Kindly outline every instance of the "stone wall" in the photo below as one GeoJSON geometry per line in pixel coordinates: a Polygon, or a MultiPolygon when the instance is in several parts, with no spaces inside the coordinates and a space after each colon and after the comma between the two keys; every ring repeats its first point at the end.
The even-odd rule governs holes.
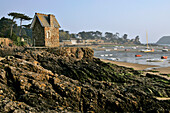
{"type": "Polygon", "coordinates": [[[0,44],[7,46],[11,43],[13,43],[13,41],[8,38],[0,38],[0,44]]]}
{"type": "Polygon", "coordinates": [[[37,18],[34,26],[32,30],[33,44],[33,46],[45,46],[44,33],[44,28],[43,28],[38,20],[38,18],[37,18]]]}
{"type": "Polygon", "coordinates": [[[48,50],[47,51],[56,55],[66,57],[71,57],[75,59],[76,60],[80,60],[85,58],[89,59],[93,59],[94,55],[94,51],[93,50],[89,48],[77,47],[60,47],[56,48],[48,48],[48,50]]]}
{"type": "Polygon", "coordinates": [[[44,28],[45,38],[45,46],[48,47],[59,47],[59,28],[56,28],[52,26],[53,27],[46,27],[44,28]]]}

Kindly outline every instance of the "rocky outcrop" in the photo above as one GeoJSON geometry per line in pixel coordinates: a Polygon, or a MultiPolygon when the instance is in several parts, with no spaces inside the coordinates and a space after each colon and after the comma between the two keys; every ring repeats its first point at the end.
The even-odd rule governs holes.
{"type": "Polygon", "coordinates": [[[132,112],[130,111],[139,112],[168,112],[170,107],[169,101],[160,101],[155,99],[155,97],[168,97],[170,94],[169,87],[169,81],[161,78],[147,76],[143,77],[140,72],[134,70],[130,68],[121,67],[113,64],[101,62],[100,59],[93,57],[93,50],[86,48],[57,48],[53,49],[47,48],[49,49],[37,50],[26,50],[22,52],[18,52],[12,56],[8,56],[1,58],[0,63],[1,70],[0,71],[0,112],[61,112],[132,112]]]}
{"type": "Polygon", "coordinates": [[[25,49],[22,47],[16,47],[4,46],[0,46],[0,56],[2,57],[14,55],[18,52],[21,52],[25,49]]]}
{"type": "Polygon", "coordinates": [[[163,37],[159,39],[156,43],[157,44],[170,44],[170,36],[163,36],[163,37]]]}

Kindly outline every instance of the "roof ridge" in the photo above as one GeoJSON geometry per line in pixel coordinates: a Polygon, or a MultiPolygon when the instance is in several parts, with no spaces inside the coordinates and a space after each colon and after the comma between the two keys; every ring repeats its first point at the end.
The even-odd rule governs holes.
{"type": "Polygon", "coordinates": [[[48,16],[47,14],[39,13],[34,13],[37,15],[41,15],[48,16]]]}
{"type": "MultiPolygon", "coordinates": [[[[52,19],[54,27],[57,27],[55,28],[59,27],[60,29],[60,26],[56,18],[55,19],[55,15],[51,14],[35,13],[34,20],[33,21],[37,20],[35,19],[38,18],[39,22],[40,22],[42,27],[50,27],[51,25],[50,20],[51,16],[53,19],[52,19]]],[[[35,22],[33,22],[32,26],[33,26],[35,22]]]]}

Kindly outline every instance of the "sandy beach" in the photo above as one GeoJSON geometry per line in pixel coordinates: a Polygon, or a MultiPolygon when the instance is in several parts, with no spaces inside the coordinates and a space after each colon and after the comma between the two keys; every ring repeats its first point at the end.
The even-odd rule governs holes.
{"type": "Polygon", "coordinates": [[[108,62],[111,63],[121,66],[128,67],[132,68],[136,70],[144,70],[148,68],[154,68],[152,69],[150,70],[159,71],[159,73],[164,74],[170,74],[170,67],[165,67],[155,68],[153,67],[160,67],[157,65],[149,65],[139,64],[133,63],[123,62],[113,61],[101,59],[101,61],[108,63],[108,62]]]}

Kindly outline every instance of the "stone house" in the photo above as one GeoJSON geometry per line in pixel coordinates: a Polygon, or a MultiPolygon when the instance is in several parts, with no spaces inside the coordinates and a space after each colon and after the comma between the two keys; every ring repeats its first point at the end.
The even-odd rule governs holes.
{"type": "Polygon", "coordinates": [[[59,30],[60,26],[54,15],[50,14],[46,15],[48,14],[35,13],[35,15],[31,24],[32,31],[33,45],[34,46],[38,46],[55,47],[59,47],[59,30]]]}

